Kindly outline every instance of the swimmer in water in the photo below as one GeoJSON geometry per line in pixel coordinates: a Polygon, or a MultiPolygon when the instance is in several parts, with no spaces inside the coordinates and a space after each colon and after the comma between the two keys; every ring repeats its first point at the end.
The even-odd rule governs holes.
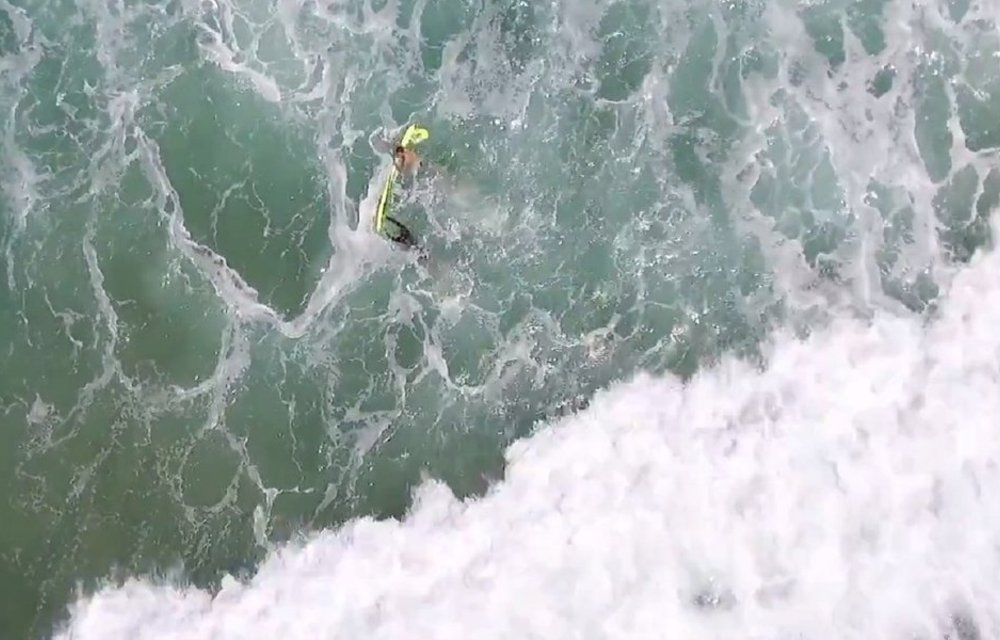
{"type": "MultiPolygon", "coordinates": [[[[391,154],[393,165],[399,176],[403,178],[413,178],[419,170],[423,169],[425,164],[420,156],[413,148],[412,143],[404,146],[403,141],[407,139],[406,135],[397,142],[392,144],[386,139],[378,140],[373,144],[374,148],[391,154]]],[[[415,249],[421,259],[427,259],[426,251],[416,240],[413,233],[400,221],[384,212],[384,222],[389,224],[383,230],[388,239],[408,249],[415,249]]]]}
{"type": "MultiPolygon", "coordinates": [[[[414,150],[396,144],[393,153],[393,162],[398,172],[404,176],[413,176],[420,167],[420,158],[414,150]]],[[[407,248],[414,248],[423,253],[412,233],[404,224],[391,216],[386,215],[385,220],[396,227],[396,233],[388,233],[387,238],[407,248]]]]}

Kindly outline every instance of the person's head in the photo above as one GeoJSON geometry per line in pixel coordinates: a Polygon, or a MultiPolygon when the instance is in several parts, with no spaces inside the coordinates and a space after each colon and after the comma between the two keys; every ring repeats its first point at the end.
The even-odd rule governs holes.
{"type": "Polygon", "coordinates": [[[401,146],[397,146],[394,150],[394,162],[398,170],[402,172],[409,173],[415,171],[419,164],[419,158],[414,150],[401,146]]]}

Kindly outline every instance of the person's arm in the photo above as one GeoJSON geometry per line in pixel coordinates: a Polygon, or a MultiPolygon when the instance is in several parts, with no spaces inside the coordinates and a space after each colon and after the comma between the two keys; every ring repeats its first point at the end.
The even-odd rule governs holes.
{"type": "Polygon", "coordinates": [[[384,128],[380,127],[369,135],[369,143],[372,149],[380,153],[386,153],[391,155],[397,143],[399,135],[387,137],[384,128]]]}
{"type": "Polygon", "coordinates": [[[440,175],[453,175],[457,173],[458,165],[458,158],[454,151],[429,148],[427,154],[421,156],[423,163],[429,167],[433,167],[434,172],[440,175]]]}
{"type": "Polygon", "coordinates": [[[372,149],[379,153],[386,153],[391,154],[394,147],[394,144],[389,140],[379,137],[369,139],[370,145],[372,149]]]}

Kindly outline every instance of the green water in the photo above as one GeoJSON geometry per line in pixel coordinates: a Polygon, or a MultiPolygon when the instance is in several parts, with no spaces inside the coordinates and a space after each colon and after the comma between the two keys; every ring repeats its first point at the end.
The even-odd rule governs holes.
{"type": "Polygon", "coordinates": [[[460,496],[480,493],[503,474],[503,448],[544,419],[578,409],[597,388],[642,369],[691,375],[724,352],[755,358],[761,341],[775,325],[809,326],[818,313],[798,292],[835,290],[834,304],[927,306],[935,294],[925,239],[961,260],[989,239],[985,216],[1000,197],[1000,183],[982,155],[996,145],[997,73],[985,63],[998,44],[987,28],[963,41],[960,2],[942,9],[952,22],[921,32],[925,56],[891,58],[885,2],[683,4],[646,1],[575,3],[416,1],[325,3],[70,1],[0,2],[0,106],[3,114],[0,291],[0,480],[6,492],[0,504],[0,638],[46,636],[75,590],[127,575],[148,574],[211,586],[226,572],[247,572],[275,544],[301,531],[330,527],[358,514],[400,515],[422,473],[444,479],[460,496]],[[415,120],[433,132],[424,152],[440,173],[417,183],[395,210],[430,248],[432,263],[422,266],[369,234],[370,209],[388,161],[369,141],[415,120]],[[900,150],[886,119],[892,100],[918,154],[869,168],[863,134],[900,150]],[[972,154],[955,160],[953,115],[972,154]],[[863,123],[848,131],[830,123],[845,113],[863,123]],[[828,92],[826,105],[807,96],[818,86],[828,92]],[[921,183],[893,171],[902,165],[916,171],[921,183]],[[874,288],[856,285],[867,267],[874,288]],[[941,225],[940,236],[925,225],[933,214],[941,225]]]}

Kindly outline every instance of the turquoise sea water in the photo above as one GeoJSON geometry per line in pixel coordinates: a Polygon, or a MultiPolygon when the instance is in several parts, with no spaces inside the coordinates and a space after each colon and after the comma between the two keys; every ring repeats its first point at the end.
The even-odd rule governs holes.
{"type": "MultiPolygon", "coordinates": [[[[153,594],[144,621],[160,606],[169,625],[138,629],[66,607],[132,577],[212,594],[231,576],[247,580],[289,540],[336,529],[363,516],[403,518],[422,480],[432,477],[470,501],[505,482],[505,449],[551,421],[588,411],[594,392],[643,372],[688,381],[733,356],[767,371],[771,343],[884,314],[919,327],[938,311],[941,290],[991,238],[989,215],[1000,200],[1000,78],[997,9],[992,3],[859,1],[791,2],[352,0],[77,0],[3,0],[0,4],[0,488],[0,638],[44,638],[78,619],[80,637],[152,637],[177,623],[177,637],[227,637],[220,627],[188,628],[153,594]],[[390,160],[373,145],[411,122],[423,123],[433,133],[423,150],[433,169],[403,191],[394,211],[430,249],[427,265],[371,234],[372,209],[390,160]]],[[[652,387],[602,416],[627,430],[645,423],[636,406],[674,406],[670,390],[652,387]]],[[[708,429],[732,383],[687,397],[708,429]]],[[[337,631],[318,620],[308,637],[399,637],[386,627],[337,631]]],[[[611,457],[595,468],[626,468],[628,460],[611,457]]],[[[588,456],[566,443],[564,463],[588,456]]],[[[722,466],[715,482],[742,484],[722,466]]],[[[655,501],[667,513],[683,507],[655,501]]]]}

